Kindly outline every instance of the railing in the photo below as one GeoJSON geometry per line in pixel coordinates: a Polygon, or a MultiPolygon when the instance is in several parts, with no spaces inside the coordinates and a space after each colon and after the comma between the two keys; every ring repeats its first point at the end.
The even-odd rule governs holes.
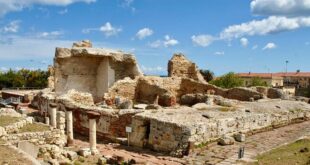
{"type": "Polygon", "coordinates": [[[10,88],[2,88],[2,91],[17,90],[40,90],[45,88],[37,87],[12,87],[10,88]]]}
{"type": "Polygon", "coordinates": [[[0,98],[0,104],[5,105],[7,105],[13,103],[20,103],[21,102],[21,98],[19,97],[15,98],[17,97],[11,97],[7,99],[4,99],[0,98]]]}

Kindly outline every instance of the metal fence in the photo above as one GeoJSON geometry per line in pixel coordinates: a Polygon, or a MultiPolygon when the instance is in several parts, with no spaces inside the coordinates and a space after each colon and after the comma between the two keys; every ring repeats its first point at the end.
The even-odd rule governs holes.
{"type": "Polygon", "coordinates": [[[12,87],[10,88],[2,88],[2,91],[6,91],[17,90],[40,90],[45,88],[35,87],[12,87]]]}
{"type": "Polygon", "coordinates": [[[0,104],[4,105],[8,105],[12,103],[20,103],[21,102],[21,98],[19,97],[11,97],[7,99],[4,99],[0,98],[0,104]]]}

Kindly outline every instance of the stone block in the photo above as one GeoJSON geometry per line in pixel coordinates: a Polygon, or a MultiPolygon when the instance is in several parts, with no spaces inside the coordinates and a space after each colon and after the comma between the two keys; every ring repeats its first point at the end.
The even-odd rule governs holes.
{"type": "Polygon", "coordinates": [[[100,157],[98,160],[98,164],[100,165],[104,165],[107,164],[107,159],[104,157],[100,157]]]}
{"type": "Polygon", "coordinates": [[[236,141],[240,142],[244,142],[246,137],[245,134],[241,133],[237,133],[239,134],[235,134],[234,137],[236,141]]]}
{"type": "Polygon", "coordinates": [[[222,145],[233,145],[235,140],[233,140],[235,139],[229,136],[223,136],[223,137],[219,139],[219,144],[222,145]]]}
{"type": "Polygon", "coordinates": [[[76,152],[72,151],[67,151],[67,155],[66,155],[71,161],[76,159],[78,155],[77,154],[76,152]]]}
{"type": "Polygon", "coordinates": [[[90,148],[84,148],[80,150],[79,149],[78,154],[84,157],[90,156],[91,155],[91,151],[90,148]]]}
{"type": "Polygon", "coordinates": [[[37,158],[37,156],[39,152],[39,147],[33,144],[26,141],[22,141],[18,143],[18,148],[22,150],[30,155],[34,158],[37,158]]]}

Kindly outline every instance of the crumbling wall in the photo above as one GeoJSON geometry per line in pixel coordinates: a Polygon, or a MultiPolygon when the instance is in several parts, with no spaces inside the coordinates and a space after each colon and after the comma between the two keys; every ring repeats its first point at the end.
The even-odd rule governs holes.
{"type": "Polygon", "coordinates": [[[110,89],[109,87],[109,97],[116,98],[114,97],[120,96],[124,98],[131,99],[129,100],[134,100],[136,96],[136,91],[138,80],[137,78],[133,80],[129,78],[125,78],[125,79],[117,81],[110,89]]]}
{"type": "Polygon", "coordinates": [[[169,59],[168,66],[168,76],[171,77],[177,77],[188,78],[203,82],[205,82],[205,81],[198,68],[195,63],[194,63],[190,61],[182,54],[174,54],[170,61],[169,59]]]}
{"type": "MultiPolygon", "coordinates": [[[[124,78],[129,77],[133,79],[137,76],[142,75],[137,65],[136,60],[133,55],[124,53],[120,51],[116,51],[107,49],[99,49],[95,48],[74,46],[73,48],[56,48],[56,52],[54,61],[55,73],[55,91],[57,95],[61,95],[67,93],[69,90],[74,89],[80,92],[86,92],[91,93],[95,101],[96,102],[101,101],[108,90],[115,82],[124,78]]],[[[83,43],[79,44],[80,45],[86,45],[83,43]]]]}
{"type": "Polygon", "coordinates": [[[54,74],[55,76],[54,67],[52,66],[48,66],[48,75],[49,73],[48,82],[48,88],[51,88],[49,89],[54,90],[55,88],[55,78],[54,74]]]}
{"type": "Polygon", "coordinates": [[[256,91],[252,90],[249,88],[244,88],[238,87],[240,88],[233,88],[228,90],[227,93],[226,98],[238,100],[243,101],[250,101],[250,98],[252,98],[256,100],[261,99],[263,96],[264,95],[256,91]]]}
{"type": "Polygon", "coordinates": [[[110,90],[109,95],[114,96],[129,98],[135,100],[135,102],[151,104],[158,104],[164,106],[172,106],[176,103],[180,103],[182,95],[199,93],[202,94],[210,94],[219,95],[225,98],[233,99],[243,101],[249,101],[250,98],[259,99],[263,97],[262,94],[254,90],[246,88],[240,88],[226,89],[220,88],[210,84],[204,82],[200,82],[192,79],[187,78],[173,77],[162,78],[160,77],[146,76],[144,77],[140,77],[135,80],[129,81],[121,81],[113,86],[110,90]]]}

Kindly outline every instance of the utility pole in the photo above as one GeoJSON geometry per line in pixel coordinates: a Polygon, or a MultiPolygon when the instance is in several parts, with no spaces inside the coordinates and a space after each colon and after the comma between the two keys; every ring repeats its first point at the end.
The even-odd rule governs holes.
{"type": "Polygon", "coordinates": [[[284,61],[286,62],[286,75],[287,73],[288,65],[289,61],[288,60],[284,61]]]}
{"type": "Polygon", "coordinates": [[[288,66],[289,61],[287,60],[285,61],[286,65],[286,69],[285,78],[285,83],[288,84],[287,76],[288,66]]]}

